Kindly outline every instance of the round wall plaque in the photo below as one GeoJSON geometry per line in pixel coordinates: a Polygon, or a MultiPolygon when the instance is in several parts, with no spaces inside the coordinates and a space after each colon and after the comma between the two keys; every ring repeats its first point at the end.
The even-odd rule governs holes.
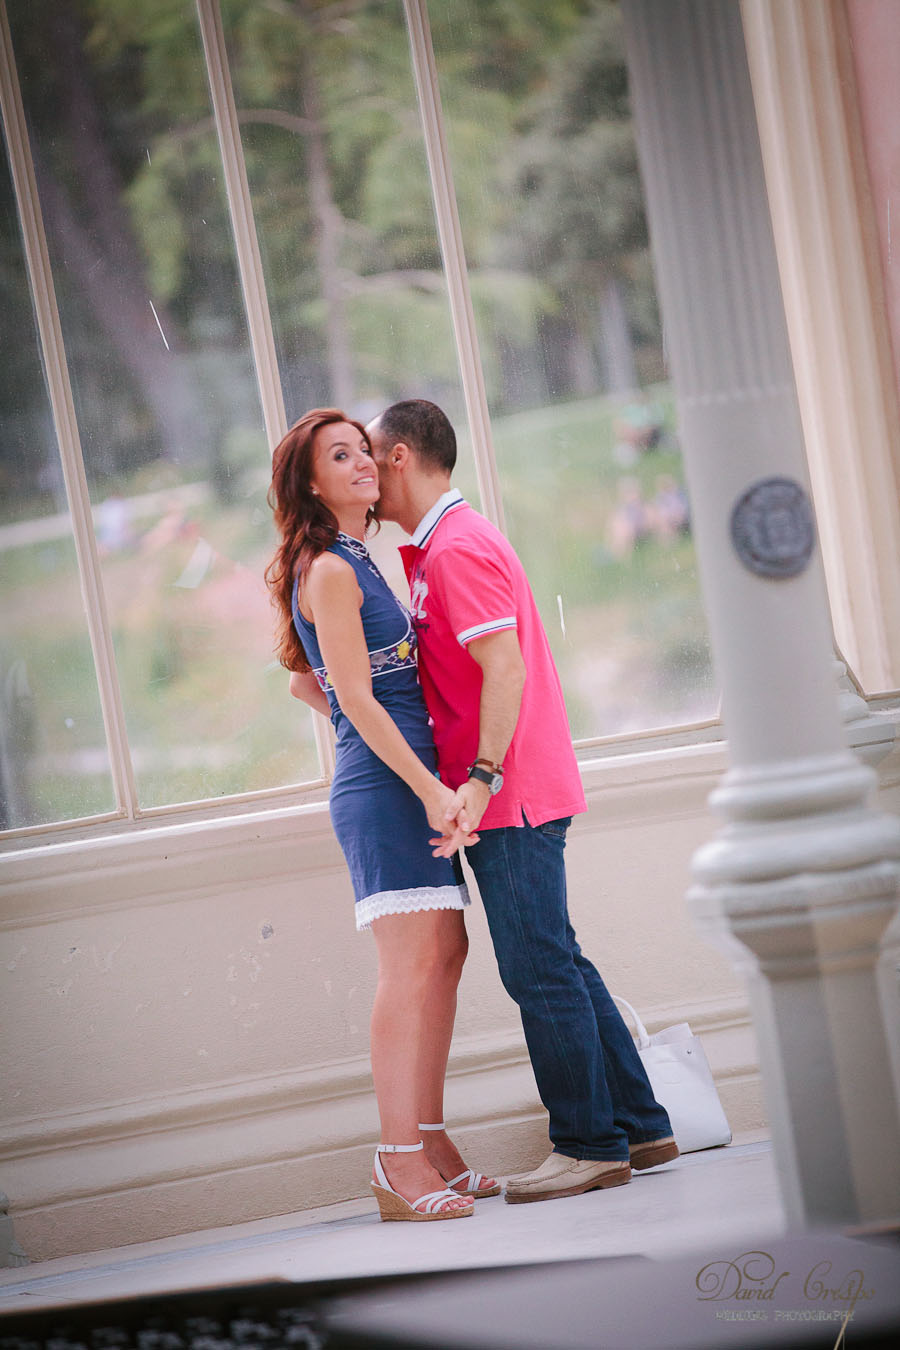
{"type": "Polygon", "coordinates": [[[781,578],[796,576],[807,567],[815,545],[815,526],[810,500],[802,485],[792,479],[781,477],[770,477],[757,482],[743,494],[734,506],[731,517],[731,538],[740,560],[751,571],[762,576],[781,578]]]}

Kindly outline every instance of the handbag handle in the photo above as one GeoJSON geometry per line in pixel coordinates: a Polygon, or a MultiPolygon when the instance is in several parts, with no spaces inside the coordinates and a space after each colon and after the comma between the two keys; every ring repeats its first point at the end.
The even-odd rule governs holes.
{"type": "Polygon", "coordinates": [[[615,995],[612,996],[615,1002],[622,1005],[627,1010],[634,1022],[638,1037],[638,1049],[646,1049],[650,1044],[650,1038],[646,1028],[640,1017],[633,1006],[625,999],[615,995]]]}

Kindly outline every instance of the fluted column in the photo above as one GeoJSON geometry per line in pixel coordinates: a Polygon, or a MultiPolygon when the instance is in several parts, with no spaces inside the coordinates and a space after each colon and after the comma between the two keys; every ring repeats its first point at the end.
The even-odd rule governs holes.
{"type": "Polygon", "coordinates": [[[696,854],[689,905],[703,931],[729,952],[748,980],[778,1169],[789,1219],[795,1226],[895,1218],[900,1214],[900,1117],[889,1049],[890,1013],[880,1000],[876,971],[881,937],[896,912],[900,862],[900,822],[871,807],[875,775],[848,750],[834,682],[831,625],[810,499],[806,464],[738,0],[622,0],[639,150],[691,502],[699,568],[724,711],[731,767],[710,802],[725,823],[716,837],[696,854]]]}

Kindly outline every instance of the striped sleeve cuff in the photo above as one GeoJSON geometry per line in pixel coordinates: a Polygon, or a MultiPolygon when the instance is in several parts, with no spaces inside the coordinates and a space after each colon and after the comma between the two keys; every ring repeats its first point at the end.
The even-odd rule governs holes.
{"type": "Polygon", "coordinates": [[[492,633],[517,628],[517,621],[515,616],[507,616],[482,623],[462,631],[455,636],[460,645],[465,646],[472,640],[492,633]]]}

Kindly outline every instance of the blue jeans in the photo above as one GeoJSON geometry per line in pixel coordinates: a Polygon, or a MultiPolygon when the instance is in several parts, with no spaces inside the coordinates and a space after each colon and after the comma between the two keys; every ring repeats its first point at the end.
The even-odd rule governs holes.
{"type": "Polygon", "coordinates": [[[596,968],[581,952],[568,915],[564,854],[569,817],[539,825],[481,830],[479,842],[465,849],[482,897],[503,985],[520,1008],[522,1024],[540,1096],[550,1116],[549,1135],[555,1150],[574,1159],[627,1159],[629,1143],[645,1142],[672,1134],[667,1114],[655,1099],[631,1035],[596,968]]]}

